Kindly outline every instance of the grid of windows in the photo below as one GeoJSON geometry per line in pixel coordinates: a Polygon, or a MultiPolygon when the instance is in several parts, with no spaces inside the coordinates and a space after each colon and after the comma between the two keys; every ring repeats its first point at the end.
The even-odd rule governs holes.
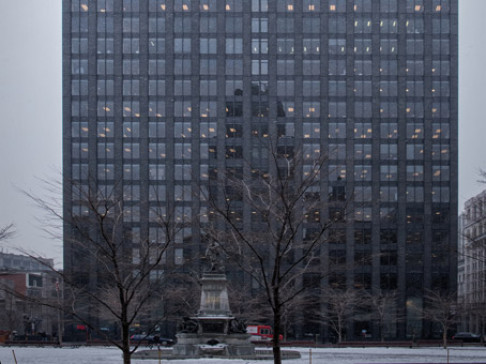
{"type": "MultiPolygon", "coordinates": [[[[69,61],[66,102],[69,106],[64,122],[70,132],[69,158],[71,165],[70,177],[86,185],[91,177],[106,185],[115,185],[121,178],[124,199],[127,203],[126,223],[146,234],[153,233],[156,214],[148,214],[146,223],[141,206],[148,201],[155,207],[157,200],[173,204],[182,225],[205,208],[201,191],[207,181],[215,176],[218,167],[241,168],[247,161],[265,170],[269,162],[261,141],[275,133],[279,140],[278,155],[292,156],[301,145],[305,175],[312,160],[325,152],[330,156],[323,177],[329,198],[321,199],[336,205],[353,196],[352,214],[355,223],[338,227],[346,232],[340,239],[349,245],[398,244],[424,244],[424,236],[417,235],[416,228],[423,219],[434,230],[452,218],[443,210],[454,209],[457,107],[456,75],[457,0],[313,0],[291,1],[251,0],[247,10],[239,0],[166,1],[110,0],[71,0],[64,15],[69,20],[65,35],[69,42],[64,54],[69,61]],[[448,218],[436,220],[423,216],[424,205],[448,218]]],[[[386,258],[379,264],[368,259],[371,248],[361,247],[352,260],[357,265],[352,277],[361,286],[397,287],[397,271],[370,275],[363,268],[379,271],[380,265],[397,266],[396,249],[384,248],[386,258]]],[[[174,258],[181,265],[190,236],[197,240],[199,225],[193,224],[194,231],[181,240],[174,258]]],[[[242,224],[253,224],[240,203],[234,205],[234,213],[242,224]]],[[[341,222],[340,206],[323,205],[321,209],[341,222]]],[[[203,213],[197,222],[204,224],[209,220],[203,213]]],[[[81,213],[79,205],[72,203],[72,212],[81,213]]]]}

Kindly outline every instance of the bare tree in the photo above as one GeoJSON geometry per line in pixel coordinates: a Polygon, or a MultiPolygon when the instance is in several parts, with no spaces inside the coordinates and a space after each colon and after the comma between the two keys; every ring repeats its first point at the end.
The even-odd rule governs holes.
{"type": "Polygon", "coordinates": [[[307,307],[312,307],[312,304],[316,302],[316,297],[312,293],[308,292],[303,292],[283,306],[282,319],[281,318],[282,328],[282,332],[283,340],[286,341],[289,337],[295,336],[294,330],[295,326],[300,324],[304,324],[307,317],[308,316],[303,314],[304,310],[307,310],[307,307]]]}
{"type": "Polygon", "coordinates": [[[395,322],[399,320],[399,318],[395,316],[390,321],[390,314],[392,310],[396,312],[396,304],[397,296],[396,291],[383,292],[381,290],[376,294],[369,292],[365,298],[368,304],[371,309],[371,316],[377,319],[378,323],[379,330],[380,336],[380,341],[383,342],[385,341],[385,323],[395,322]]]}
{"type": "Polygon", "coordinates": [[[322,303],[326,308],[317,312],[317,320],[328,324],[330,328],[336,335],[338,344],[344,340],[345,326],[348,321],[354,317],[355,313],[354,309],[364,303],[365,301],[363,292],[354,288],[340,289],[342,288],[328,288],[322,296],[322,303]]]}
{"type": "Polygon", "coordinates": [[[265,301],[264,297],[259,295],[254,296],[250,296],[247,290],[236,284],[229,282],[228,287],[228,295],[232,314],[236,317],[245,321],[249,324],[254,323],[258,323],[267,321],[269,316],[271,316],[271,311],[265,301]]]}
{"type": "Polygon", "coordinates": [[[428,291],[425,296],[426,302],[423,312],[424,318],[440,325],[442,333],[442,339],[443,347],[447,349],[447,338],[448,332],[458,320],[457,311],[457,302],[456,293],[451,293],[445,294],[438,291],[428,291]]]}
{"type": "Polygon", "coordinates": [[[258,287],[271,311],[274,332],[273,343],[274,364],[281,364],[280,337],[282,333],[283,317],[288,306],[308,289],[304,283],[304,274],[312,272],[319,274],[318,253],[320,246],[326,241],[325,233],[332,221],[323,221],[321,212],[322,202],[318,181],[323,173],[324,156],[313,159],[307,155],[277,148],[269,142],[263,152],[268,154],[269,161],[266,167],[247,166],[248,178],[229,170],[220,177],[219,195],[208,198],[212,212],[217,216],[213,221],[213,229],[207,233],[210,239],[218,241],[231,261],[250,276],[253,282],[253,287],[258,287]],[[253,225],[250,230],[243,228],[240,217],[235,207],[242,200],[251,211],[253,225]]]}
{"type": "Polygon", "coordinates": [[[8,239],[12,237],[14,233],[14,226],[12,223],[0,228],[0,241],[3,241],[8,239]]]}
{"type": "Polygon", "coordinates": [[[70,249],[70,254],[76,267],[70,271],[61,272],[51,267],[52,271],[57,273],[64,286],[64,304],[57,307],[67,315],[83,323],[116,346],[123,352],[123,364],[131,363],[131,356],[139,344],[130,342],[130,330],[134,324],[147,317],[151,317],[147,334],[156,327],[167,313],[160,312],[159,308],[168,298],[168,291],[172,300],[178,296],[171,283],[170,273],[173,266],[167,259],[175,233],[184,225],[167,213],[162,213],[158,210],[153,212],[159,227],[163,232],[157,240],[140,238],[139,234],[127,228],[124,222],[135,212],[124,205],[123,196],[116,192],[117,186],[111,190],[86,187],[73,182],[69,186],[75,199],[74,203],[80,206],[79,212],[62,215],[53,203],[27,193],[39,206],[61,221],[69,233],[65,237],[65,249],[70,249]],[[106,334],[93,321],[93,317],[102,317],[107,321],[115,322],[119,327],[121,339],[106,334]],[[159,315],[154,320],[153,315],[159,315]]]}
{"type": "MultiPolygon", "coordinates": [[[[233,315],[243,320],[248,324],[264,324],[273,325],[269,319],[272,315],[272,310],[267,303],[265,295],[252,295],[240,286],[230,285],[228,288],[228,294],[230,301],[230,305],[233,315]]],[[[304,307],[308,307],[310,303],[315,302],[315,299],[306,294],[303,293],[283,306],[281,324],[282,329],[281,334],[285,342],[292,331],[292,327],[299,323],[303,322],[302,312],[304,307]]]]}

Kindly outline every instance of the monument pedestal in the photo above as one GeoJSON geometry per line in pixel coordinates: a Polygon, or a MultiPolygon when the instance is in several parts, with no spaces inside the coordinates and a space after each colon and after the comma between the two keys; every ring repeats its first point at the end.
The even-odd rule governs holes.
{"type": "Polygon", "coordinates": [[[250,341],[251,335],[247,334],[245,325],[232,316],[229,304],[225,274],[217,273],[204,273],[201,281],[202,283],[200,309],[196,317],[185,318],[182,331],[176,335],[178,340],[173,349],[173,353],[175,357],[193,358],[200,357],[219,357],[234,358],[254,356],[255,352],[254,346],[250,341]]]}
{"type": "Polygon", "coordinates": [[[174,357],[196,358],[207,357],[238,358],[255,356],[255,347],[250,341],[250,334],[196,334],[180,333],[176,335],[178,340],[176,345],[172,348],[174,357]]]}
{"type": "MultiPolygon", "coordinates": [[[[256,352],[254,346],[250,341],[251,335],[246,333],[246,325],[232,315],[229,305],[225,274],[213,272],[203,274],[202,281],[200,310],[196,316],[184,318],[182,330],[176,335],[178,340],[168,357],[172,359],[211,358],[220,358],[258,360],[270,360],[274,357],[270,350],[256,352]]],[[[160,351],[152,350],[147,350],[133,354],[133,358],[152,359],[160,359],[160,351]]],[[[297,351],[282,351],[283,359],[297,359],[301,356],[297,351]]]]}

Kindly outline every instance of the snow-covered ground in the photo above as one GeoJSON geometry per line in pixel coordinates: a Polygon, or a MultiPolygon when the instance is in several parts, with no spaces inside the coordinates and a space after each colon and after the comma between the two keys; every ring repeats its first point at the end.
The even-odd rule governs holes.
{"type": "MultiPolygon", "coordinates": [[[[347,364],[390,363],[486,363],[486,348],[482,347],[460,348],[455,347],[448,350],[437,348],[347,348],[321,349],[293,349],[301,352],[302,358],[298,360],[288,360],[283,362],[290,364],[347,364]]],[[[49,348],[19,347],[0,347],[0,364],[15,364],[14,353],[18,364],[118,364],[122,362],[121,353],[118,349],[109,347],[49,348]]],[[[256,361],[209,359],[201,359],[199,360],[178,360],[170,361],[171,364],[201,364],[205,363],[226,364],[268,364],[273,361],[256,361]]],[[[160,360],[132,360],[132,364],[157,364],[160,360]]],[[[168,363],[163,357],[160,363],[168,363]]]]}

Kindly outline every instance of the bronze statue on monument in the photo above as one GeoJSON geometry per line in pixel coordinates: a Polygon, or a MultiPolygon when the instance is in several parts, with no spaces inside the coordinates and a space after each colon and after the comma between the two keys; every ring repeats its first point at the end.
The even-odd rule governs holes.
{"type": "Polygon", "coordinates": [[[213,240],[208,246],[205,253],[205,257],[208,259],[210,264],[208,273],[225,273],[225,268],[224,261],[227,257],[223,250],[222,246],[217,242],[213,240]]]}

